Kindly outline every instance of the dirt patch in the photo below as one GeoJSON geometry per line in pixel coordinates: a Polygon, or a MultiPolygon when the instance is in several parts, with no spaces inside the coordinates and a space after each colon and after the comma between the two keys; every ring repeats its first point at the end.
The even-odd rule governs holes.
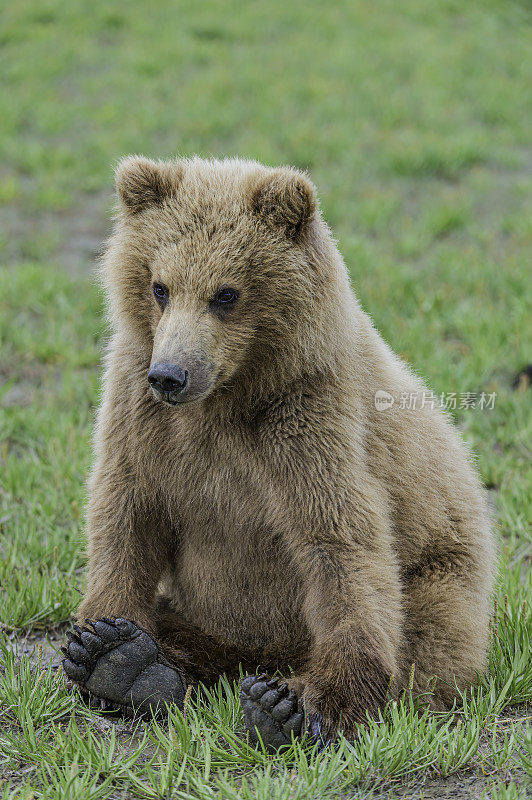
{"type": "Polygon", "coordinates": [[[507,783],[514,781],[519,785],[525,785],[526,775],[522,769],[512,769],[501,775],[487,776],[480,774],[457,773],[445,778],[428,778],[413,786],[397,789],[392,789],[388,792],[372,795],[376,799],[381,797],[390,799],[395,798],[399,800],[455,800],[459,798],[467,798],[467,800],[479,800],[485,796],[485,792],[498,780],[503,780],[507,783]]]}
{"type": "Polygon", "coordinates": [[[48,631],[45,634],[34,632],[21,637],[14,634],[8,635],[7,640],[10,646],[16,653],[19,658],[28,657],[32,663],[36,664],[40,662],[41,668],[46,668],[50,663],[53,669],[58,669],[61,663],[63,657],[60,648],[65,638],[65,634],[68,624],[64,624],[48,631]]]}

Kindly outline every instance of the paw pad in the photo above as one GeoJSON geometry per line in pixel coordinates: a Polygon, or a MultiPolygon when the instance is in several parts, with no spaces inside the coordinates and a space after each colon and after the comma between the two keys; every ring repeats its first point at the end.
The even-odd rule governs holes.
{"type": "Polygon", "coordinates": [[[250,734],[251,739],[256,745],[259,741],[259,736],[268,751],[275,751],[292,743],[292,733],[296,738],[304,735],[304,712],[302,702],[297,696],[293,689],[289,690],[286,683],[279,684],[277,678],[265,680],[267,676],[247,676],[241,683],[241,700],[244,713],[245,724],[250,734]]]}
{"type": "Polygon", "coordinates": [[[131,621],[120,618],[116,619],[104,618],[95,621],[86,620],[87,626],[82,628],[76,625],[68,632],[66,646],[61,648],[64,654],[63,669],[69,679],[78,685],[86,695],[101,708],[117,709],[128,715],[135,713],[163,712],[167,703],[183,706],[186,685],[181,673],[165,659],[154,640],[131,621]]]}

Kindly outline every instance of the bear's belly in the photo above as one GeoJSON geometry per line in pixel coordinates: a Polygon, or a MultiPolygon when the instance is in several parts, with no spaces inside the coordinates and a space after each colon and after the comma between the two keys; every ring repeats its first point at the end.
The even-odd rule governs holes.
{"type": "Polygon", "coordinates": [[[220,530],[200,531],[196,525],[194,531],[183,530],[176,562],[164,582],[163,591],[170,596],[172,604],[186,621],[226,644],[289,659],[293,657],[299,660],[308,650],[310,638],[302,613],[303,598],[301,585],[295,565],[275,535],[268,531],[234,531],[230,534],[220,530]]]}

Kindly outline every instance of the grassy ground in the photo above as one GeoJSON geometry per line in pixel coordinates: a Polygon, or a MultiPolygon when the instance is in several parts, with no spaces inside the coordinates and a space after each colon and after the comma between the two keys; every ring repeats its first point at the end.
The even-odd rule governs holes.
{"type": "Polygon", "coordinates": [[[306,0],[271,4],[156,0],[152,4],[25,0],[2,7],[0,36],[3,81],[0,140],[0,381],[0,629],[0,790],[5,798],[56,797],[297,798],[386,795],[442,797],[452,792],[511,800],[524,796],[532,764],[529,705],[532,699],[531,614],[532,509],[530,392],[511,390],[512,376],[532,358],[529,334],[532,290],[527,255],[532,238],[532,197],[529,89],[531,15],[526,3],[471,0],[353,2],[306,0]],[[100,295],[88,277],[93,253],[107,230],[111,163],[126,152],[247,156],[308,168],[319,187],[326,217],[334,228],[360,297],[388,341],[425,377],[436,393],[496,392],[494,409],[456,409],[455,420],[476,452],[483,479],[491,491],[501,540],[501,573],[488,674],[452,716],[415,715],[409,703],[393,706],[357,740],[320,755],[300,746],[284,756],[268,757],[246,745],[233,688],[224,683],[213,693],[190,701],[184,717],[176,711],[167,727],[153,724],[133,728],[86,712],[42,654],[24,653],[24,643],[46,635],[55,640],[75,609],[83,581],[83,492],[104,333],[100,295]]]}

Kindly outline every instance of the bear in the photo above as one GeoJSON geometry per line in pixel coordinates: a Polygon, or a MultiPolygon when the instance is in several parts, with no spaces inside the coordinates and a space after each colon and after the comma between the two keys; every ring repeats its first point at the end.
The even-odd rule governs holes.
{"type": "Polygon", "coordinates": [[[87,589],[64,649],[63,668],[70,681],[103,705],[130,714],[161,713],[172,703],[182,708],[187,688],[214,684],[221,674],[239,680],[245,725],[253,742],[274,751],[300,738],[325,745],[341,732],[350,737],[390,699],[409,689],[428,698],[433,709],[449,709],[460,690],[475,683],[485,667],[496,549],[486,498],[470,454],[448,416],[432,403],[422,401],[414,411],[399,398],[425,393],[425,385],[382,339],[351,289],[347,269],[320,211],[315,188],[305,173],[290,167],[271,168],[252,160],[191,158],[161,161],[130,155],[115,170],[118,202],[115,226],[100,265],[111,331],[94,438],[94,466],[89,483],[87,520],[89,562],[87,589]]]}

